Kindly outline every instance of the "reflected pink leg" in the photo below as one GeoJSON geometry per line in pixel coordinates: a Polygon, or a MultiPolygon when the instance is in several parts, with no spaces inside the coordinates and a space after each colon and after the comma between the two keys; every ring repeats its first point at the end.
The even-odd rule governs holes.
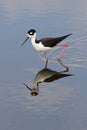
{"type": "Polygon", "coordinates": [[[67,48],[68,46],[68,44],[59,44],[56,46],[63,46],[64,47],[58,56],[58,59],[60,59],[67,48]]]}
{"type": "Polygon", "coordinates": [[[45,54],[46,62],[45,68],[47,68],[48,61],[48,57],[46,53],[46,51],[43,53],[45,54]]]}

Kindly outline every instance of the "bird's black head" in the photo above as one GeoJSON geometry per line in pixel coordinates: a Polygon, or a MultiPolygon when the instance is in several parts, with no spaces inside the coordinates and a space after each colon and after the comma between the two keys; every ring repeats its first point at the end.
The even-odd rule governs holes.
{"type": "Polygon", "coordinates": [[[30,38],[36,37],[36,31],[34,29],[30,29],[27,33],[27,37],[28,36],[25,40],[21,45],[22,47],[24,45],[26,41],[30,38]]]}
{"type": "Polygon", "coordinates": [[[31,29],[26,33],[31,36],[35,34],[36,32],[36,30],[35,29],[31,29]]]}

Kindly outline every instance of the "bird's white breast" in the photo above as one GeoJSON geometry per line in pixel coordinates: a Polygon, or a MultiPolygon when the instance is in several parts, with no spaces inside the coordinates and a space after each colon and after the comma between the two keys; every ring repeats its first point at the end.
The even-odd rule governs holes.
{"type": "Polygon", "coordinates": [[[34,48],[38,51],[46,51],[52,49],[49,47],[44,47],[42,43],[41,45],[41,41],[40,43],[36,43],[32,38],[31,41],[31,42],[34,48]]]}

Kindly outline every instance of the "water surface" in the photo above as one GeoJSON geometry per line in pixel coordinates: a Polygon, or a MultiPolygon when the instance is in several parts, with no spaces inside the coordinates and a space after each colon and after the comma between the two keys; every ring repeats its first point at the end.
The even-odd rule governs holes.
{"type": "MultiPolygon", "coordinates": [[[[42,0],[31,1],[25,0],[27,1],[7,0],[0,0],[0,37],[1,35],[0,42],[0,80],[0,130],[15,130],[19,129],[20,130],[29,129],[34,130],[38,129],[47,130],[87,130],[87,79],[86,81],[87,73],[87,12],[87,0],[79,0],[75,1],[65,0],[67,1],[61,0],[57,1],[57,0],[52,1],[48,0],[40,1],[42,0]],[[29,41],[22,47],[20,46],[26,37],[26,32],[32,28],[37,29],[37,37],[40,38],[48,36],[52,37],[66,35],[64,34],[72,33],[72,36],[71,36],[62,42],[70,45],[68,49],[63,56],[61,60],[63,64],[69,67],[69,71],[63,73],[69,74],[73,74],[73,75],[50,82],[46,83],[46,82],[39,84],[39,92],[38,96],[34,96],[30,95],[30,91],[22,84],[24,83],[28,84],[28,86],[32,88],[34,86],[33,82],[38,72],[44,69],[45,64],[43,56],[37,53],[32,46],[29,41]]],[[[57,62],[50,59],[48,66],[48,68],[54,71],[59,72],[63,71],[66,69],[57,62]]],[[[50,58],[54,53],[54,51],[49,54],[50,58]]]]}

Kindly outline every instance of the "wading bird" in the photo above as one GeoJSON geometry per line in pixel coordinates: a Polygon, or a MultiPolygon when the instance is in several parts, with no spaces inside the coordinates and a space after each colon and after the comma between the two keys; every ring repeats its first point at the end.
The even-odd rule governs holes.
{"type": "Polygon", "coordinates": [[[24,45],[24,44],[30,37],[31,41],[31,42],[34,48],[38,51],[43,51],[45,55],[46,60],[46,64],[45,67],[47,67],[48,59],[48,57],[46,53],[47,51],[52,49],[53,48],[57,46],[61,46],[64,47],[58,56],[57,59],[60,59],[63,54],[67,48],[68,46],[68,44],[59,44],[60,42],[72,34],[65,35],[60,37],[52,38],[46,37],[48,38],[43,38],[39,40],[37,40],[36,35],[36,30],[34,29],[30,29],[27,33],[28,38],[27,36],[26,40],[20,45],[24,45]]]}

